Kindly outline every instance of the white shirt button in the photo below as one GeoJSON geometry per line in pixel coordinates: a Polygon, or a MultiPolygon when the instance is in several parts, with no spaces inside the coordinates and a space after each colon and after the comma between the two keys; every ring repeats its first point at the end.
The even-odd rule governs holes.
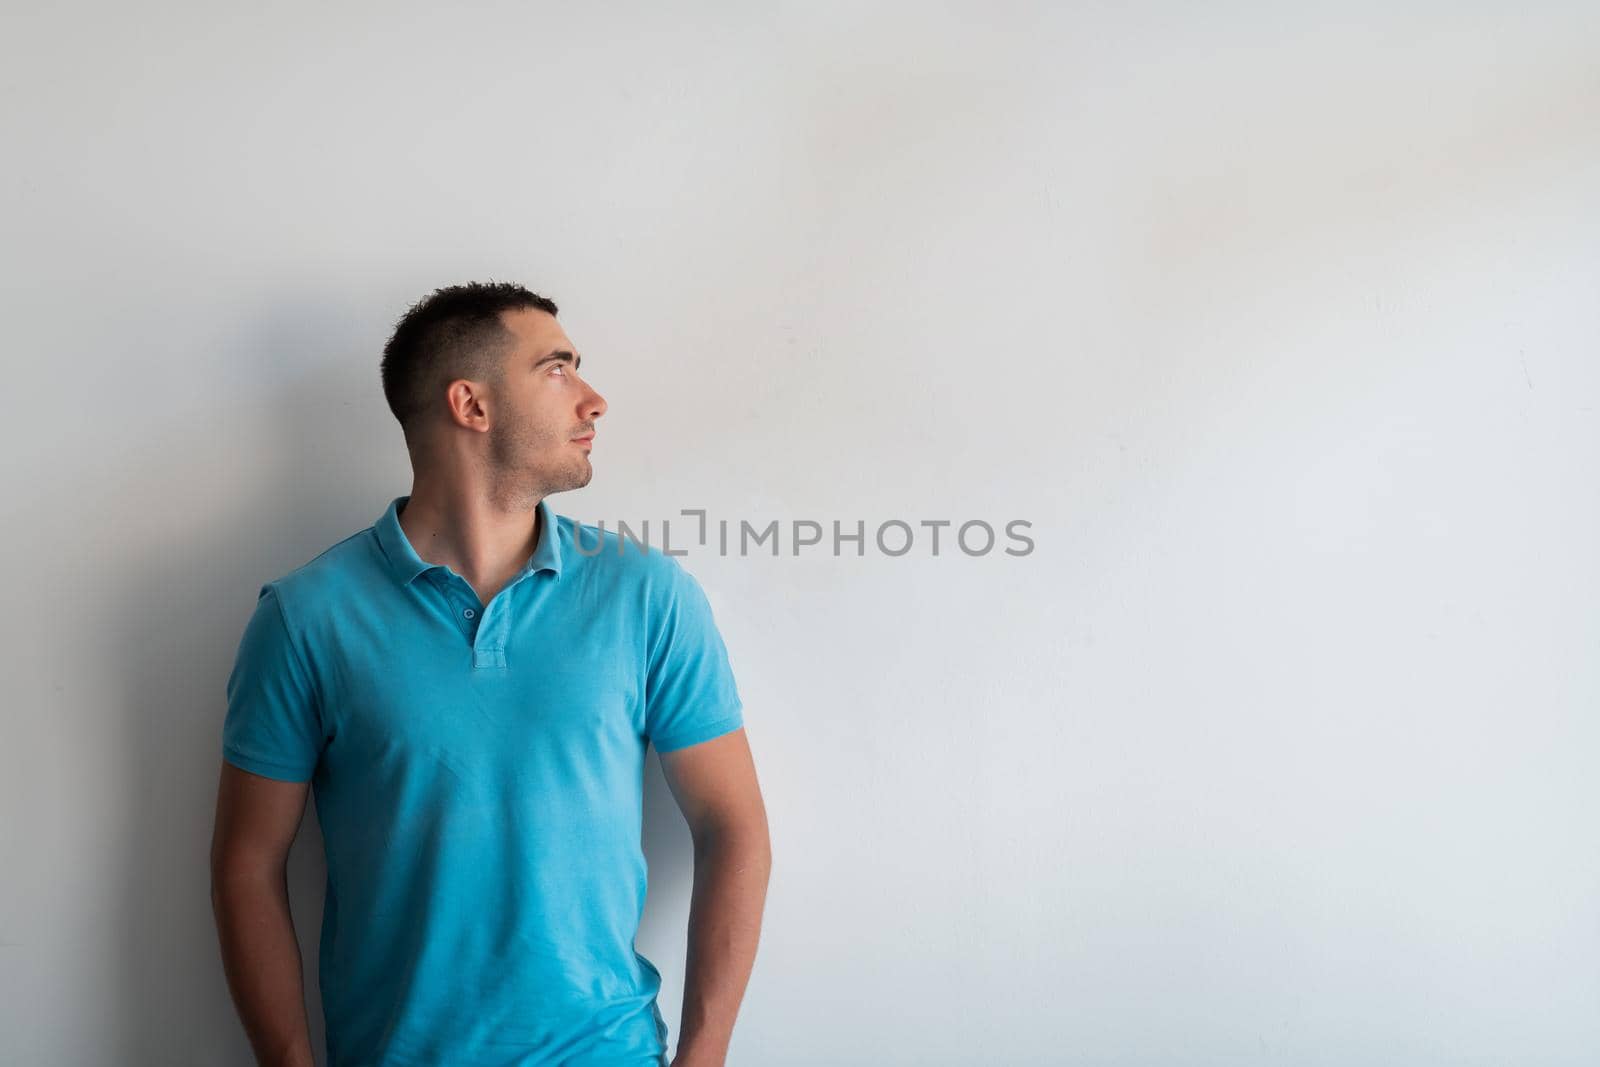
{"type": "Polygon", "coordinates": [[[475,615],[474,609],[466,608],[463,613],[465,618],[472,619],[475,615]]]}

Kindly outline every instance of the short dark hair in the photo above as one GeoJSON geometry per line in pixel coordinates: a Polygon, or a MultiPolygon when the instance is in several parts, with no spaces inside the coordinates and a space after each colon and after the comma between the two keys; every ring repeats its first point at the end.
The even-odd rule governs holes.
{"type": "Polygon", "coordinates": [[[411,307],[400,319],[383,351],[379,372],[385,397],[409,442],[418,421],[436,401],[436,392],[446,383],[463,377],[499,382],[505,353],[513,339],[500,317],[502,311],[533,308],[557,315],[556,303],[511,282],[491,282],[472,282],[440,288],[411,307]]]}

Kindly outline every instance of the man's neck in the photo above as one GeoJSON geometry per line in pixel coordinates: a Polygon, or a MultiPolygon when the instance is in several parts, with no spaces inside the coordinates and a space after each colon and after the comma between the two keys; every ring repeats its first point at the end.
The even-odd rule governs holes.
{"type": "Polygon", "coordinates": [[[524,502],[510,509],[493,503],[483,496],[454,491],[436,492],[428,485],[414,483],[413,490],[399,514],[401,528],[417,554],[428,563],[447,566],[472,586],[485,606],[527,563],[544,533],[538,499],[530,506],[524,502]]]}

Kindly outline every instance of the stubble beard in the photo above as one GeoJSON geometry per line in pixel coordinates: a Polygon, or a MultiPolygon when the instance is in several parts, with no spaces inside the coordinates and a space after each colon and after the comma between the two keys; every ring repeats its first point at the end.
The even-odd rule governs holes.
{"type": "Polygon", "coordinates": [[[587,456],[567,438],[547,428],[520,423],[511,425],[501,424],[490,429],[487,474],[493,498],[508,510],[530,510],[543,498],[552,494],[583,487],[592,479],[593,470],[587,456]]]}

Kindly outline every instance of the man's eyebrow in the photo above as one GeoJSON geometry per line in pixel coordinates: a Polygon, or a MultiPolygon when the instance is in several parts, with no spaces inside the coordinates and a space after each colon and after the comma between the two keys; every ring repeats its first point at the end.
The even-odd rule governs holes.
{"type": "Polygon", "coordinates": [[[581,365],[581,357],[568,350],[558,349],[544,356],[535,362],[534,368],[553,360],[572,363],[574,369],[579,369],[581,365]]]}

